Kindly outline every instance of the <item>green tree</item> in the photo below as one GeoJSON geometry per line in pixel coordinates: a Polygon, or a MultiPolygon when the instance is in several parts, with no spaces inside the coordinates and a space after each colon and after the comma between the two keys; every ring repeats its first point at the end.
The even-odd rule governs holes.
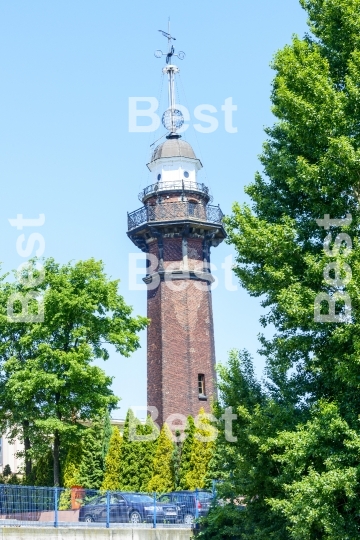
{"type": "MultiPolygon", "coordinates": [[[[29,418],[36,413],[35,406],[30,395],[26,400],[24,394],[22,394],[21,404],[18,408],[14,402],[14,394],[6,389],[7,374],[5,370],[6,362],[14,357],[19,358],[24,363],[36,354],[36,344],[27,339],[28,327],[27,322],[14,322],[8,318],[8,304],[13,295],[20,292],[26,293],[20,285],[16,285],[5,281],[7,275],[0,276],[0,397],[0,431],[7,433],[8,440],[13,442],[17,439],[22,440],[24,447],[23,455],[25,464],[25,481],[29,481],[33,478],[32,471],[33,458],[40,457],[47,451],[48,445],[40,431],[30,424],[29,418]],[[34,450],[31,443],[35,438],[36,446],[41,448],[34,457],[34,450]]],[[[29,315],[37,312],[35,300],[29,302],[29,315]]],[[[21,309],[15,301],[15,313],[21,309]]],[[[35,278],[37,275],[35,270],[35,278]]]]}
{"type": "Polygon", "coordinates": [[[103,449],[103,431],[102,427],[98,422],[94,422],[92,426],[84,430],[81,442],[82,450],[82,455],[79,470],[79,485],[88,489],[100,489],[103,480],[104,474],[103,449]]]}
{"type": "Polygon", "coordinates": [[[227,453],[229,453],[230,449],[226,443],[226,441],[223,441],[221,436],[218,436],[215,441],[213,450],[212,455],[208,464],[204,480],[204,487],[209,490],[213,490],[213,487],[216,491],[216,484],[223,481],[228,479],[228,472],[226,468],[227,462],[228,462],[227,453]]]}
{"type": "MultiPolygon", "coordinates": [[[[260,540],[288,540],[287,520],[281,512],[274,512],[268,502],[268,498],[280,497],[285,493],[278,481],[279,475],[279,463],[274,461],[273,454],[267,447],[269,441],[280,431],[287,428],[291,429],[296,423],[293,408],[286,403],[274,399],[267,389],[263,389],[256,379],[251,358],[247,352],[232,350],[227,365],[219,365],[218,387],[221,401],[215,405],[214,413],[218,420],[217,424],[218,434],[216,442],[217,450],[220,455],[216,459],[222,460],[222,477],[216,488],[218,496],[222,501],[221,506],[215,505],[207,517],[202,520],[202,530],[200,537],[207,540],[221,540],[238,536],[241,540],[255,539],[260,540]],[[229,442],[226,432],[224,413],[229,408],[238,416],[232,423],[232,437],[237,441],[229,442]],[[246,510],[238,511],[244,502],[246,510]]],[[[209,472],[205,477],[205,482],[209,482],[209,472]]],[[[301,419],[300,412],[296,418],[301,419]]]]}
{"type": "Polygon", "coordinates": [[[359,471],[360,437],[359,430],[350,429],[346,421],[341,417],[337,405],[321,401],[312,409],[311,419],[296,431],[282,432],[273,440],[268,441],[265,450],[272,452],[274,461],[280,465],[281,475],[277,481],[284,486],[285,493],[282,498],[274,497],[269,499],[270,507],[285,516],[290,524],[292,538],[299,540],[323,538],[334,540],[349,538],[356,538],[360,535],[358,518],[360,509],[359,496],[359,471]],[[346,515],[355,517],[347,520],[346,515]]]}
{"type": "MultiPolygon", "coordinates": [[[[267,370],[272,382],[289,402],[311,404],[321,397],[338,401],[341,413],[352,425],[356,426],[360,404],[358,351],[359,271],[360,250],[358,237],[359,219],[359,189],[358,166],[360,136],[358,132],[360,55],[359,40],[360,18],[358,0],[301,0],[309,15],[310,34],[302,40],[295,36],[293,42],[275,55],[273,66],[276,72],[272,93],[273,111],[278,120],[274,126],[265,130],[268,136],[261,159],[264,170],[245,190],[253,201],[253,206],[234,204],[232,216],[226,219],[229,240],[237,251],[236,273],[244,287],[254,296],[260,297],[268,313],[262,317],[262,324],[273,324],[277,333],[270,339],[262,338],[263,352],[267,359],[267,370]],[[315,301],[320,292],[332,298],[338,289],[349,294],[352,302],[351,315],[342,300],[336,302],[337,321],[325,323],[314,318],[315,301]],[[323,278],[329,263],[337,265],[339,277],[345,278],[346,263],[352,268],[352,280],[346,285],[336,285],[333,280],[323,278]],[[330,223],[328,230],[318,221],[328,214],[332,218],[345,218],[349,213],[352,217],[351,223],[330,223]],[[338,249],[334,243],[339,234],[348,234],[352,239],[353,249],[348,249],[340,236],[338,249]],[[353,324],[340,324],[349,321],[353,324]]],[[[328,314],[328,302],[322,302],[321,314],[328,314]]]]}
{"type": "Polygon", "coordinates": [[[11,468],[9,464],[6,464],[4,467],[2,475],[6,478],[11,476],[12,473],[11,468]]]}
{"type": "Polygon", "coordinates": [[[21,485],[21,478],[18,477],[18,475],[13,473],[8,479],[7,483],[11,485],[21,485]]]}
{"type": "Polygon", "coordinates": [[[243,534],[244,528],[244,520],[245,516],[244,512],[239,510],[239,506],[232,503],[222,501],[221,505],[217,505],[212,508],[207,516],[200,519],[200,531],[197,535],[198,538],[202,540],[243,540],[257,537],[251,534],[249,536],[243,534]]]}
{"type": "Polygon", "coordinates": [[[188,489],[188,485],[186,480],[186,476],[189,470],[190,466],[191,453],[192,451],[194,441],[195,425],[194,420],[192,416],[188,416],[187,421],[186,427],[184,431],[185,435],[185,438],[181,448],[181,454],[179,472],[179,476],[178,489],[183,490],[188,489]]]}
{"type": "Polygon", "coordinates": [[[71,508],[71,488],[77,486],[81,485],[80,474],[80,468],[83,457],[82,439],[80,439],[76,445],[72,444],[68,450],[62,468],[62,483],[65,488],[60,494],[59,507],[60,510],[66,510],[71,508]]]}
{"type": "Polygon", "coordinates": [[[153,470],[153,461],[157,445],[158,430],[157,430],[150,416],[147,418],[146,422],[143,426],[130,408],[127,414],[124,428],[120,472],[120,489],[130,491],[139,491],[146,492],[153,470]]]}
{"type": "MultiPolygon", "coordinates": [[[[15,323],[8,321],[6,314],[8,299],[11,294],[26,292],[26,281],[31,273],[37,278],[36,261],[32,261],[29,268],[25,268],[20,272],[21,282],[3,285],[1,293],[0,346],[0,408],[2,429],[9,430],[13,436],[19,436],[26,444],[25,453],[32,455],[31,444],[36,445],[40,434],[42,438],[52,442],[54,463],[54,485],[60,485],[60,459],[61,447],[76,439],[80,433],[82,422],[92,420],[115,406],[118,400],[110,389],[112,379],[92,362],[96,359],[108,359],[107,345],[112,343],[120,354],[127,356],[139,346],[138,332],[148,324],[145,318],[131,316],[131,309],[118,293],[118,281],[110,281],[104,272],[103,264],[92,259],[62,266],[47,258],[44,262],[44,278],[41,283],[33,287],[34,291],[43,296],[45,317],[44,322],[21,323],[16,345],[13,344],[15,323]]],[[[15,316],[22,306],[15,302],[15,316]]],[[[30,307],[34,309],[34,300],[30,307]]]]}
{"type": "Polygon", "coordinates": [[[182,448],[181,431],[176,429],[175,434],[175,438],[173,451],[172,456],[172,466],[174,482],[175,489],[179,488],[180,478],[181,453],[182,448]]]}
{"type": "Polygon", "coordinates": [[[41,456],[37,458],[34,469],[34,476],[35,480],[34,484],[37,486],[53,486],[53,457],[51,448],[48,448],[46,452],[41,456]]]}
{"type": "MultiPolygon", "coordinates": [[[[353,461],[351,432],[359,434],[360,393],[359,334],[360,308],[358,283],[360,278],[359,209],[360,192],[358,166],[360,154],[360,0],[300,0],[309,17],[310,33],[303,39],[294,36],[292,43],[276,54],[273,63],[276,74],[272,94],[273,112],[277,119],[274,126],[266,130],[267,138],[261,158],[263,170],[245,190],[252,200],[252,206],[235,204],[232,215],[226,220],[229,241],[237,251],[236,274],[249,293],[260,298],[267,311],[261,320],[263,326],[272,324],[276,334],[271,338],[261,337],[262,353],[266,356],[267,393],[255,408],[247,407],[241,396],[236,406],[243,436],[253,453],[253,463],[242,454],[237,466],[245,480],[232,483],[247,500],[247,534],[253,538],[350,538],[358,536],[358,510],[354,500],[353,468],[360,464],[353,461]],[[334,422],[342,434],[342,443],[332,445],[326,438],[325,419],[330,433],[334,422]],[[323,316],[330,315],[329,304],[335,302],[336,316],[324,323],[323,316]],[[342,298],[334,296],[338,292],[348,294],[351,300],[351,311],[342,298]],[[302,444],[306,429],[310,430],[313,437],[302,444]],[[328,407],[336,407],[336,414],[329,420],[328,407]],[[321,509],[329,511],[329,521],[321,516],[321,509]],[[324,223],[324,216],[343,221],[324,223]],[[304,519],[309,519],[302,534],[299,528],[304,519]],[[316,503],[311,503],[309,493],[316,494],[316,503]],[[320,317],[314,317],[316,304],[320,310],[320,317]],[[281,458],[281,452],[291,461],[287,464],[281,458]],[[306,456],[297,456],[301,448],[306,456]],[[300,499],[303,505],[301,512],[298,506],[300,499]],[[340,478],[346,479],[346,489],[340,478]]],[[[249,450],[242,448],[242,452],[249,457],[249,450]]]]}
{"type": "Polygon", "coordinates": [[[195,429],[193,443],[190,460],[189,469],[185,477],[185,481],[189,489],[193,490],[197,488],[204,488],[208,467],[214,452],[214,448],[216,437],[216,432],[205,412],[203,408],[201,408],[195,425],[195,429]]]}
{"type": "Polygon", "coordinates": [[[69,488],[80,485],[80,467],[83,457],[83,450],[82,446],[81,442],[75,445],[71,445],[67,453],[63,468],[63,485],[65,488],[69,488]]]}
{"type": "Polygon", "coordinates": [[[118,428],[114,426],[111,437],[108,451],[105,462],[105,471],[103,483],[101,489],[106,490],[116,490],[120,489],[120,472],[122,455],[121,455],[123,439],[118,428]]]}
{"type": "Polygon", "coordinates": [[[173,459],[174,445],[172,441],[172,434],[167,424],[164,423],[157,443],[157,447],[153,463],[153,469],[152,476],[147,487],[147,491],[161,493],[174,490],[174,480],[173,459]]]}
{"type": "Polygon", "coordinates": [[[108,453],[110,442],[113,431],[110,414],[108,410],[107,409],[104,417],[103,420],[103,445],[102,456],[105,464],[105,460],[108,453]]]}

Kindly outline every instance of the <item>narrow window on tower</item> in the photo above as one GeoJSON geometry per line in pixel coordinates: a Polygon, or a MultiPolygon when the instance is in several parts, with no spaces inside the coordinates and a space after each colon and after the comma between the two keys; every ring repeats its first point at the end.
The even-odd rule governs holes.
{"type": "Polygon", "coordinates": [[[207,399],[206,395],[205,382],[205,375],[203,374],[199,374],[198,377],[198,385],[199,399],[205,400],[207,399]]]}
{"type": "Polygon", "coordinates": [[[201,206],[199,202],[196,200],[189,198],[188,201],[188,208],[189,216],[195,217],[199,218],[199,210],[201,213],[200,206],[201,206]]]}

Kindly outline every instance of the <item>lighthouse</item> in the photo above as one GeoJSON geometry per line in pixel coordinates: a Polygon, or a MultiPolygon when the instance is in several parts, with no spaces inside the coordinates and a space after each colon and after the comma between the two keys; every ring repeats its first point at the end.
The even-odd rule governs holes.
{"type": "MultiPolygon", "coordinates": [[[[176,78],[179,68],[173,63],[174,57],[182,59],[185,55],[181,52],[176,53],[172,43],[174,39],[169,33],[161,32],[169,39],[164,72],[168,80],[168,95],[169,105],[162,118],[162,122],[167,132],[165,140],[154,149],[147,167],[151,174],[151,182],[139,195],[143,207],[128,214],[128,236],[137,247],[147,254],[147,274],[144,280],[147,285],[147,315],[150,321],[147,333],[147,403],[150,410],[156,408],[158,424],[181,417],[196,416],[202,406],[208,413],[216,396],[215,352],[211,286],[214,280],[210,266],[211,248],[217,247],[226,236],[222,223],[223,214],[219,206],[214,206],[207,186],[197,180],[202,166],[191,145],[183,139],[180,132],[184,121],[182,114],[175,104],[175,90],[176,78]]],[[[159,57],[163,55],[160,50],[154,54],[159,57]]]]}

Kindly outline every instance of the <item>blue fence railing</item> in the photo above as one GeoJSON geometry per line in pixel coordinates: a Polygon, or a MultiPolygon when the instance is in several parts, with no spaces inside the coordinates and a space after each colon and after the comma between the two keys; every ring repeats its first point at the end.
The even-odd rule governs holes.
{"type": "Polygon", "coordinates": [[[90,490],[79,487],[74,487],[69,489],[44,487],[18,486],[5,484],[0,486],[0,525],[15,525],[52,526],[56,527],[65,526],[106,527],[192,527],[197,518],[207,515],[214,498],[213,493],[205,490],[187,491],[177,491],[160,494],[162,495],[132,492],[90,490]]]}

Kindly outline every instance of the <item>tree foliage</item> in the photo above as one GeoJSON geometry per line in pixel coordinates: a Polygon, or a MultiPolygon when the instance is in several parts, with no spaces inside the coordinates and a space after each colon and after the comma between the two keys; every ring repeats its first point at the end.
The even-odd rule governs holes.
{"type": "Polygon", "coordinates": [[[92,426],[87,428],[84,432],[81,440],[82,454],[79,469],[79,485],[88,489],[100,489],[104,476],[104,469],[103,452],[104,434],[103,427],[97,420],[92,426]]]}
{"type": "MultiPolygon", "coordinates": [[[[111,379],[93,361],[100,358],[106,360],[108,356],[107,345],[112,343],[120,354],[127,356],[139,346],[138,332],[147,325],[146,318],[132,317],[130,308],[118,293],[118,280],[110,281],[104,271],[103,264],[92,259],[73,264],[59,265],[51,258],[44,261],[44,280],[33,288],[44,300],[45,322],[14,322],[7,319],[7,302],[11,294],[28,292],[25,283],[31,272],[36,277],[40,277],[34,260],[20,272],[21,281],[13,283],[2,283],[1,293],[0,342],[0,418],[3,430],[24,440],[26,454],[31,457],[37,453],[41,455],[44,440],[52,441],[54,462],[54,485],[60,485],[60,456],[62,446],[76,439],[81,430],[81,422],[91,421],[106,411],[115,407],[118,400],[111,391],[111,379]]],[[[28,473],[32,467],[27,457],[28,473]]]]}
{"type": "Polygon", "coordinates": [[[207,471],[211,459],[213,455],[216,436],[216,432],[203,408],[201,408],[199,414],[196,419],[194,435],[188,472],[186,473],[185,480],[188,489],[192,490],[205,487],[207,471]]]}
{"type": "MultiPolygon", "coordinates": [[[[262,171],[246,189],[253,206],[234,204],[232,214],[226,220],[229,241],[236,249],[236,274],[244,288],[253,296],[260,298],[266,311],[261,321],[264,326],[271,325],[276,330],[272,338],[261,337],[262,354],[266,357],[267,382],[263,389],[247,377],[243,356],[221,371],[221,399],[237,412],[235,451],[227,451],[224,460],[230,472],[229,478],[219,489],[229,501],[243,494],[247,505],[239,537],[249,539],[349,539],[359,537],[358,474],[360,464],[358,450],[360,399],[359,327],[360,313],[359,291],[360,265],[359,222],[360,184],[359,168],[360,148],[360,0],[300,0],[308,13],[310,32],[303,40],[297,37],[274,56],[275,77],[272,94],[273,112],[277,119],[275,125],[266,129],[267,138],[261,157],[262,171]],[[333,299],[336,292],[347,293],[351,299],[351,311],[339,298],[335,303],[338,319],[331,322],[320,322],[314,315],[315,300],[321,292],[333,299]],[[351,223],[331,223],[327,230],[319,222],[326,215],[339,220],[351,215],[351,223]]],[[[322,302],[320,315],[330,314],[328,302],[322,302]]],[[[221,429],[220,413],[224,411],[222,403],[217,412],[221,429]]]]}
{"type": "Polygon", "coordinates": [[[112,434],[110,440],[108,451],[105,462],[105,472],[102,487],[103,490],[116,490],[120,489],[120,475],[122,455],[122,444],[123,440],[119,430],[117,427],[113,427],[112,434]]]}
{"type": "Polygon", "coordinates": [[[178,489],[183,490],[188,489],[188,485],[187,483],[186,476],[189,470],[190,466],[191,455],[194,441],[195,425],[194,420],[192,416],[188,416],[187,421],[186,427],[184,431],[185,435],[185,438],[182,444],[181,451],[180,465],[178,474],[179,478],[178,489]]]}
{"type": "Polygon", "coordinates": [[[120,490],[131,491],[141,491],[146,492],[153,472],[153,461],[157,445],[158,432],[150,416],[147,418],[146,422],[143,426],[130,408],[127,414],[124,428],[120,472],[120,490]]]}
{"type": "Polygon", "coordinates": [[[228,480],[229,473],[227,469],[227,465],[228,459],[227,455],[230,451],[230,449],[224,440],[222,436],[218,434],[217,438],[214,442],[214,445],[211,457],[207,465],[206,471],[204,479],[204,487],[209,490],[216,490],[216,484],[225,480],[228,480]]]}
{"type": "Polygon", "coordinates": [[[164,423],[159,436],[153,462],[153,467],[152,476],[147,487],[147,491],[152,492],[162,493],[174,490],[175,485],[173,463],[173,459],[174,445],[172,441],[172,433],[166,423],[164,423]]]}
{"type": "Polygon", "coordinates": [[[264,449],[272,453],[274,462],[279,464],[281,472],[276,482],[284,488],[285,496],[281,498],[269,498],[268,502],[270,507],[284,515],[290,524],[292,537],[301,540],[311,538],[326,538],[336,540],[347,538],[355,538],[359,536],[359,488],[360,472],[359,467],[360,445],[360,430],[353,430],[341,416],[336,405],[321,401],[313,408],[310,420],[295,431],[280,432],[274,440],[269,439],[264,449]]]}
{"type": "Polygon", "coordinates": [[[108,410],[106,410],[103,420],[103,436],[102,455],[103,461],[105,464],[105,460],[108,453],[110,442],[113,432],[113,428],[111,424],[111,418],[110,414],[108,410]]]}
{"type": "MultiPolygon", "coordinates": [[[[248,353],[244,351],[240,352],[232,350],[227,365],[219,365],[219,390],[222,403],[217,403],[214,411],[217,418],[218,437],[216,443],[221,456],[223,477],[216,487],[218,497],[224,502],[220,507],[216,506],[210,513],[209,518],[203,520],[201,537],[207,540],[213,538],[215,523],[223,523],[231,539],[230,530],[234,531],[241,526],[238,532],[240,540],[266,540],[270,539],[285,540],[289,538],[286,519],[280,512],[274,512],[268,503],[268,498],[277,498],[284,492],[278,482],[279,466],[274,460],[271,452],[265,450],[265,446],[272,437],[286,426],[291,429],[295,422],[293,409],[285,404],[279,403],[265,392],[255,377],[251,359],[248,353]],[[237,415],[237,419],[232,424],[232,435],[237,442],[228,442],[226,436],[224,414],[226,408],[231,408],[237,415]],[[242,503],[246,503],[246,511],[242,510],[242,503]]],[[[218,539],[228,538],[219,531],[218,539]]]]}
{"type": "Polygon", "coordinates": [[[62,483],[65,488],[71,488],[75,486],[81,486],[80,479],[80,468],[83,457],[83,448],[80,440],[80,443],[75,445],[71,445],[67,453],[66,458],[64,462],[63,469],[63,475],[62,483]]]}
{"type": "Polygon", "coordinates": [[[175,489],[178,489],[180,481],[180,476],[181,454],[182,447],[181,436],[181,431],[176,429],[175,434],[175,439],[173,448],[172,459],[172,467],[174,482],[175,489]]]}
{"type": "MultiPolygon", "coordinates": [[[[267,312],[261,323],[274,325],[276,333],[273,339],[262,338],[263,352],[268,361],[268,374],[281,393],[296,403],[304,397],[310,406],[319,395],[336,400],[351,423],[356,422],[359,407],[357,350],[359,293],[358,289],[360,249],[358,239],[359,217],[359,183],[358,168],[360,135],[358,126],[359,98],[360,52],[358,48],[359,2],[342,0],[305,1],[301,2],[308,11],[310,26],[316,37],[294,38],[293,43],[277,53],[273,63],[276,74],[272,93],[273,111],[279,122],[266,130],[268,136],[261,159],[264,170],[246,190],[253,202],[253,208],[235,203],[232,216],[226,219],[230,240],[237,250],[237,263],[235,271],[244,287],[254,296],[261,297],[267,312]],[[343,268],[347,263],[352,271],[352,279],[346,288],[352,300],[351,324],[321,323],[314,319],[314,302],[319,293],[333,295],[340,287],[324,280],[324,272],[329,262],[343,268]],[[329,257],[324,248],[324,241],[328,234],[329,250],[333,247],[336,236],[341,233],[352,237],[353,250],[346,250],[344,244],[329,257]],[[327,231],[315,221],[329,214],[331,218],[344,218],[348,213],[353,217],[349,226],[331,225],[327,231]]],[[[345,316],[344,305],[338,302],[337,310],[345,316]]]]}

